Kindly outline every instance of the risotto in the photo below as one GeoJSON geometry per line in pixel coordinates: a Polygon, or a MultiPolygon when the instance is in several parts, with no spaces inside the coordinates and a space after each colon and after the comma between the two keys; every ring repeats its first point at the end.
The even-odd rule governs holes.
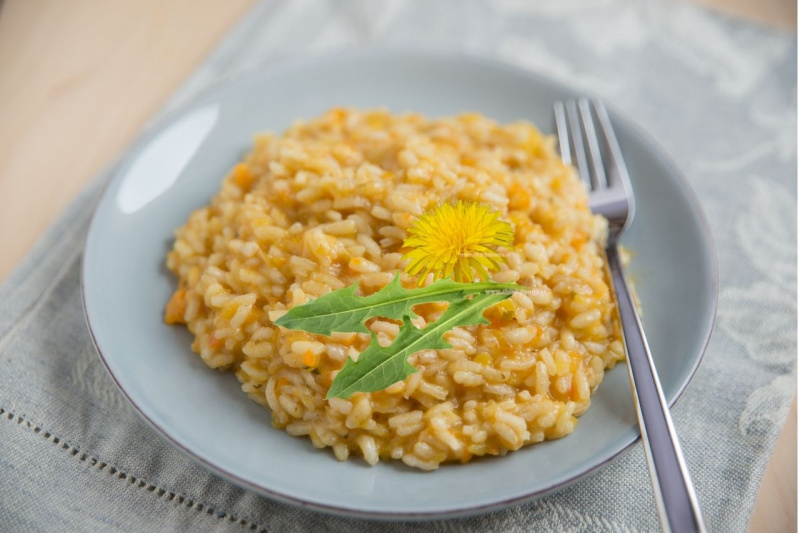
{"type": "MultiPolygon", "coordinates": [[[[607,282],[603,255],[606,221],[589,211],[586,192],[571,168],[564,166],[554,151],[554,141],[525,121],[502,125],[478,114],[431,119],[417,113],[394,115],[385,110],[360,111],[336,108],[313,120],[294,124],[283,135],[257,134],[253,149],[229,173],[209,205],[194,212],[179,230],[166,262],[180,282],[166,308],[166,322],[185,324],[195,337],[192,347],[209,367],[234,372],[246,394],[271,412],[272,424],[295,436],[307,436],[317,448],[330,447],[340,461],[356,454],[372,465],[383,459],[397,459],[422,470],[436,469],[442,462],[466,462],[475,456],[498,455],[572,432],[607,370],[624,357],[613,297],[607,282]],[[399,271],[404,287],[417,287],[418,279],[403,273],[403,244],[408,229],[421,214],[441,203],[460,200],[487,204],[513,226],[514,240],[493,280],[526,287],[484,312],[489,324],[455,328],[444,336],[452,348],[417,352],[409,360],[419,371],[381,391],[325,400],[329,387],[348,357],[356,359],[370,342],[370,334],[334,332],[330,337],[288,330],[272,323],[293,307],[356,282],[362,295],[372,294],[388,284],[399,271]]],[[[398,333],[400,322],[378,318],[366,322],[381,344],[388,345],[398,333]]],[[[420,328],[441,316],[447,304],[429,303],[416,306],[414,324],[420,328]]]]}

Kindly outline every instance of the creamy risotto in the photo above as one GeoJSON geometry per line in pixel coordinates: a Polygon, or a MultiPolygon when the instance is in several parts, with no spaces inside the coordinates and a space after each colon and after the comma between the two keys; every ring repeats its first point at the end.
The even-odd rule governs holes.
{"type": "MultiPolygon", "coordinates": [[[[270,411],[273,425],[295,436],[306,436],[319,448],[330,447],[340,461],[355,453],[370,464],[393,458],[427,471],[449,461],[465,462],[476,456],[497,455],[572,432],[608,368],[624,358],[613,298],[606,279],[602,249],[606,231],[605,220],[590,213],[586,193],[572,169],[564,166],[554,151],[554,141],[525,121],[502,125],[476,113],[432,120],[418,113],[394,115],[385,110],[362,111],[336,108],[308,122],[298,122],[281,135],[257,134],[253,149],[229,173],[209,205],[194,212],[179,230],[166,262],[180,282],[166,309],[166,322],[185,324],[195,337],[192,347],[209,367],[234,372],[247,395],[270,411]],[[416,217],[439,204],[459,200],[478,202],[495,208],[514,229],[514,247],[505,251],[505,265],[491,276],[497,282],[515,282],[527,288],[485,311],[489,324],[454,329],[444,336],[453,348],[418,352],[409,360],[419,371],[382,391],[325,400],[326,391],[348,357],[356,359],[371,341],[367,334],[335,333],[330,337],[288,330],[272,324],[290,308],[358,281],[362,295],[375,293],[403,269],[403,241],[416,217]]],[[[399,322],[376,318],[366,323],[382,345],[390,344],[399,331],[399,322]]],[[[447,304],[417,305],[415,326],[422,327],[440,317],[447,304]]],[[[401,274],[405,287],[417,287],[417,278],[401,274]]]]}

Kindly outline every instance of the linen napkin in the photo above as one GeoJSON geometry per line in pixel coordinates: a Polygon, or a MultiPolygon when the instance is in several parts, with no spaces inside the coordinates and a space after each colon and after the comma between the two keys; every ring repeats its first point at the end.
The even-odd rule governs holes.
{"type": "MultiPolygon", "coordinates": [[[[717,248],[721,289],[716,329],[698,374],[672,410],[710,531],[745,531],[764,469],[795,390],[796,318],[796,39],[794,35],[737,21],[677,1],[567,0],[563,2],[403,0],[273,0],[257,5],[168,103],[169,110],[215,82],[262,67],[278,57],[368,43],[481,53],[535,70],[607,99],[649,131],[676,160],[697,192],[710,223],[717,248]]],[[[635,447],[604,470],[560,492],[523,505],[476,517],[417,523],[381,522],[333,517],[271,501],[215,476],[175,449],[144,423],[116,388],[94,351],[83,317],[79,280],[80,255],[92,207],[102,184],[115,173],[113,164],[70,205],[0,290],[0,530],[5,531],[409,531],[653,531],[659,528],[642,448],[635,447]]]]}

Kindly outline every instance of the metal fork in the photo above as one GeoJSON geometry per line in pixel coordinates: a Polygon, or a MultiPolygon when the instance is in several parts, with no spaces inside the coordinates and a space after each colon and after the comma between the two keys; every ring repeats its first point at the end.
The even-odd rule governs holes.
{"type": "Polygon", "coordinates": [[[581,178],[590,190],[590,206],[593,212],[605,216],[610,224],[606,251],[609,269],[617,301],[627,354],[628,367],[640,429],[644,445],[659,516],[664,531],[677,533],[706,531],[695,490],[688,471],[663,393],[642,325],[620,261],[618,239],[633,220],[634,212],[634,200],[630,179],[605,107],[600,100],[592,100],[592,107],[587,99],[582,98],[577,101],[555,102],[554,111],[562,160],[568,165],[575,163],[581,178]],[[602,139],[598,137],[595,124],[599,125],[602,139]]]}

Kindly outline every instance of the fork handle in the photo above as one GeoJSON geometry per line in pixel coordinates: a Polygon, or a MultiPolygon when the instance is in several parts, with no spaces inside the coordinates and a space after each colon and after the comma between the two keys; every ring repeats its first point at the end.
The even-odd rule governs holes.
{"type": "Polygon", "coordinates": [[[617,244],[611,241],[606,250],[610,272],[616,296],[628,356],[627,360],[636,410],[661,523],[663,531],[677,533],[706,531],[694,487],[689,474],[663,393],[635,304],[622,269],[617,244]]]}

